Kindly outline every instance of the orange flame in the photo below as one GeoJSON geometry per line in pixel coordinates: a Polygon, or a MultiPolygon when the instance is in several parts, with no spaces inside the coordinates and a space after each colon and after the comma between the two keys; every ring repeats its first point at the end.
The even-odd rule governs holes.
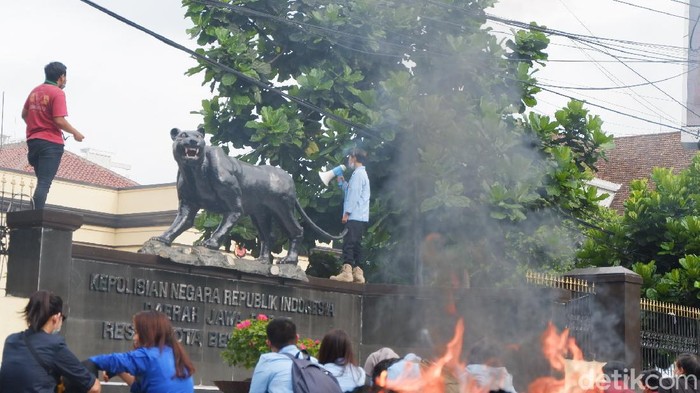
{"type": "Polygon", "coordinates": [[[559,335],[554,325],[550,322],[542,335],[542,350],[545,357],[553,369],[563,374],[563,378],[559,379],[552,377],[541,377],[532,382],[528,388],[528,393],[600,393],[597,382],[602,375],[602,363],[585,361],[581,350],[576,344],[574,338],[569,337],[569,329],[564,329],[559,335]],[[572,359],[566,359],[567,354],[572,359]]]}
{"type": "Polygon", "coordinates": [[[459,361],[463,341],[464,323],[461,318],[457,323],[454,336],[447,345],[445,354],[440,358],[421,370],[421,376],[418,378],[408,376],[409,372],[409,366],[396,380],[386,380],[386,374],[382,374],[377,382],[377,385],[395,391],[404,393],[413,392],[436,393],[445,393],[445,379],[442,373],[447,372],[453,375],[459,375],[463,372],[465,365],[459,361]]]}
{"type": "MultiPolygon", "coordinates": [[[[542,335],[542,351],[552,368],[562,374],[563,378],[547,377],[541,377],[532,382],[527,389],[527,393],[603,393],[596,383],[602,375],[602,363],[584,361],[582,350],[576,345],[574,338],[569,337],[568,329],[563,330],[559,335],[555,326],[550,322],[542,335]],[[589,383],[581,384],[582,380],[589,383]]],[[[468,381],[464,378],[465,364],[460,359],[464,329],[464,321],[460,319],[455,328],[455,334],[448,344],[444,355],[429,365],[422,368],[420,378],[412,377],[410,371],[410,364],[397,379],[388,379],[386,371],[381,374],[375,383],[377,386],[401,393],[445,393],[448,389],[448,385],[459,385],[450,387],[449,392],[472,393],[488,393],[488,388],[480,386],[473,380],[468,381]]]]}

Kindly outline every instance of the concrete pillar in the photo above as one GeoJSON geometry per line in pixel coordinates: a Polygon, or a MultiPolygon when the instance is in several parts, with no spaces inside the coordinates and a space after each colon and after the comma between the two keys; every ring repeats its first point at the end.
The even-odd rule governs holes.
{"type": "Polygon", "coordinates": [[[641,350],[640,302],[642,279],[639,275],[623,267],[609,267],[576,269],[566,274],[566,276],[578,278],[594,283],[596,288],[592,319],[592,341],[595,360],[600,361],[609,361],[616,360],[625,362],[628,366],[641,371],[641,350]]]}
{"type": "Polygon", "coordinates": [[[20,297],[27,297],[37,290],[42,289],[49,290],[59,294],[68,294],[70,283],[72,248],[72,233],[82,225],[84,218],[80,215],[50,210],[28,210],[7,213],[7,224],[10,229],[10,238],[8,254],[7,287],[6,291],[8,295],[20,297]]]}

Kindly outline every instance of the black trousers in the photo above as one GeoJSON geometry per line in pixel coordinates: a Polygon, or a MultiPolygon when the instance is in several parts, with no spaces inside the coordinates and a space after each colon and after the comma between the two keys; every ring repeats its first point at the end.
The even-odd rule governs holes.
{"type": "Polygon", "coordinates": [[[349,264],[354,267],[359,266],[362,262],[362,252],[361,241],[367,227],[367,222],[348,220],[346,223],[347,232],[343,239],[343,245],[342,252],[344,264],[349,264]]]}
{"type": "Polygon", "coordinates": [[[59,167],[60,162],[64,151],[64,145],[51,142],[41,139],[32,139],[27,141],[28,149],[28,159],[29,163],[34,169],[37,179],[37,185],[33,196],[35,209],[43,209],[45,204],[50,187],[59,167]]]}

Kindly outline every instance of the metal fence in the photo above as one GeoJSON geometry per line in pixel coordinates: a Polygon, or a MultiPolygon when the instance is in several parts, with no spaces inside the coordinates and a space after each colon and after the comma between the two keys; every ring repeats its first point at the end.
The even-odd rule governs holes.
{"type": "Polygon", "coordinates": [[[640,301],[642,366],[646,369],[655,369],[669,372],[673,371],[675,358],[682,353],[697,353],[700,348],[700,309],[663,302],[644,299],[640,301]]]}
{"type": "Polygon", "coordinates": [[[586,360],[593,360],[595,356],[592,349],[593,319],[593,313],[595,290],[595,285],[584,280],[570,277],[564,277],[543,273],[527,272],[526,277],[528,284],[546,287],[562,289],[566,295],[554,304],[553,315],[553,322],[561,329],[567,328],[571,337],[575,339],[577,344],[582,351],[586,360]]]}
{"type": "Polygon", "coordinates": [[[7,259],[9,244],[9,231],[6,221],[6,213],[14,211],[28,210],[33,208],[33,201],[31,196],[34,189],[34,182],[21,177],[7,177],[4,173],[0,178],[0,295],[4,295],[6,286],[6,273],[7,259]]]}

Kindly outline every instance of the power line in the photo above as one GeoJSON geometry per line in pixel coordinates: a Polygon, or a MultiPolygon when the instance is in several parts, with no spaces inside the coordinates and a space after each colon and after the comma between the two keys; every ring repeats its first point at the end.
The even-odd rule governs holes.
{"type": "MultiPolygon", "coordinates": [[[[603,106],[599,105],[592,104],[593,106],[597,106],[613,112],[635,118],[639,120],[653,122],[651,123],[675,129],[681,129],[674,126],[670,126],[665,124],[642,118],[637,116],[626,114],[623,112],[613,110],[603,106]]],[[[255,16],[266,17],[271,17],[276,19],[280,19],[278,17],[255,10],[251,10],[246,7],[240,6],[236,6],[234,11],[241,11],[243,12],[250,11],[257,15],[255,16]]],[[[223,6],[231,10],[234,6],[226,5],[219,3],[212,2],[207,0],[201,0],[198,2],[217,7],[221,7],[223,6]]],[[[562,35],[571,37],[576,36],[582,36],[578,35],[567,33],[562,35]]],[[[654,82],[648,80],[640,75],[640,77],[644,78],[648,84],[653,85],[654,82]]],[[[616,40],[612,40],[610,41],[625,42],[630,42],[632,41],[616,40]]],[[[336,32],[335,30],[331,29],[323,28],[326,30],[336,32]]],[[[316,28],[317,26],[309,24],[304,24],[316,28]]],[[[526,25],[527,28],[531,28],[535,26],[526,25]]],[[[670,116],[666,115],[667,119],[671,121],[670,116]]],[[[430,3],[436,3],[429,0],[425,0],[430,3]]],[[[464,9],[460,7],[450,7],[453,8],[464,9]]],[[[552,31],[554,30],[548,29],[542,29],[548,31],[552,31]]],[[[285,24],[289,21],[284,20],[285,24]]],[[[600,51],[600,49],[593,48],[596,50],[600,51]]],[[[618,61],[624,64],[621,60],[618,61]]],[[[445,5],[443,4],[437,3],[440,5],[445,5]]],[[[668,96],[672,99],[674,97],[668,96]]],[[[516,23],[522,23],[521,21],[516,23]]],[[[570,97],[572,99],[576,98],[570,97]]],[[[676,100],[677,104],[679,102],[676,100]]]]}
{"type": "Polygon", "coordinates": [[[691,4],[688,3],[680,0],[669,0],[673,2],[674,2],[687,6],[691,8],[700,8],[700,6],[691,4]]]}
{"type": "Polygon", "coordinates": [[[655,9],[652,8],[639,5],[620,0],[612,0],[615,2],[634,7],[654,12],[661,14],[678,18],[690,21],[692,21],[692,20],[684,16],[682,16],[655,9]]]}
{"type": "MultiPolygon", "coordinates": [[[[522,22],[514,21],[509,22],[507,21],[494,20],[494,22],[510,26],[514,26],[523,29],[528,29],[538,31],[555,36],[559,36],[567,38],[573,41],[578,41],[596,45],[611,50],[633,56],[637,59],[643,58],[657,60],[687,62],[687,57],[678,57],[649,50],[638,48],[630,48],[620,45],[631,45],[629,44],[616,43],[619,47],[611,46],[614,44],[608,43],[604,43],[597,39],[590,39],[585,36],[570,33],[562,34],[550,29],[541,28],[537,26],[530,26],[522,22]]],[[[636,45],[650,48],[650,46],[640,45],[636,45]]],[[[687,51],[687,47],[682,50],[687,51]]]]}
{"type": "Polygon", "coordinates": [[[285,92],[273,86],[259,80],[251,77],[237,70],[219,63],[184,46],[177,43],[142,26],[107,9],[89,0],[79,0],[85,3],[116,19],[149,35],[170,46],[185,52],[202,61],[231,73],[244,80],[265,90],[273,92],[287,99],[341,123],[353,129],[364,136],[371,138],[376,138],[381,139],[378,135],[378,131],[372,129],[338,116],[331,112],[285,92]]]}
{"type": "Polygon", "coordinates": [[[697,116],[700,117],[700,114],[698,114],[687,106],[672,96],[662,89],[657,86],[640,73],[630,66],[623,61],[617,58],[614,54],[608,52],[602,51],[606,54],[617,60],[624,66],[641,78],[662,93],[685,109],[697,116]]]}
{"type": "MultiPolygon", "coordinates": [[[[636,91],[629,89],[630,90],[627,95],[642,106],[662,118],[664,118],[668,121],[673,121],[671,117],[662,110],[643,98],[639,97],[639,95],[636,91]]],[[[601,64],[595,62],[595,65],[607,78],[618,86],[622,84],[622,81],[601,64]]],[[[593,33],[583,22],[567,5],[563,0],[559,0],[560,2],[567,10],[589,34],[594,35],[593,33]]],[[[593,60],[592,56],[588,53],[582,50],[585,56],[593,60]]],[[[581,50],[577,42],[573,41],[576,46],[581,50]]]]}
{"type": "Polygon", "coordinates": [[[638,87],[650,85],[663,82],[674,79],[687,74],[696,70],[700,67],[700,65],[676,75],[654,81],[628,85],[609,86],[601,87],[588,87],[566,86],[562,86],[547,84],[538,83],[538,85],[549,87],[566,89],[573,90],[585,90],[598,91],[613,90],[633,88],[638,87]]]}
{"type": "MultiPolygon", "coordinates": [[[[620,58],[629,62],[648,63],[660,63],[677,64],[682,65],[700,63],[700,61],[691,61],[686,58],[661,58],[657,57],[653,59],[646,55],[638,54],[640,55],[632,57],[630,56],[619,56],[620,58]]],[[[547,62],[567,62],[590,63],[594,62],[605,63],[609,62],[612,63],[618,63],[614,60],[595,60],[573,59],[554,59],[548,58],[547,62]]],[[[551,41],[547,46],[556,46],[577,49],[581,51],[592,51],[591,49],[583,48],[579,46],[569,45],[559,42],[551,41]]],[[[509,36],[514,36],[514,32],[508,32],[501,30],[490,29],[491,32],[509,36]]],[[[646,52],[649,53],[656,53],[654,52],[646,52]]]]}
{"type": "Polygon", "coordinates": [[[582,100],[569,95],[558,92],[544,87],[540,87],[542,91],[547,91],[556,95],[558,95],[569,99],[583,102],[588,105],[602,109],[607,111],[638,120],[648,123],[657,125],[671,129],[687,133],[688,134],[700,138],[700,133],[694,133],[683,128],[663,123],[633,115],[626,113],[613,109],[607,107],[602,105],[596,104],[587,100],[582,100]]]}
{"type": "MultiPolygon", "coordinates": [[[[239,71],[227,66],[223,65],[146,28],[119,15],[89,0],[80,0],[84,3],[120,21],[149,35],[170,46],[185,52],[202,61],[231,73],[248,82],[261,88],[278,94],[302,106],[315,111],[354,129],[359,133],[370,138],[381,138],[375,134],[377,131],[338,116],[326,110],[297,97],[292,96],[285,92],[257,79],[248,76],[239,71]]],[[[654,124],[688,133],[696,137],[700,136],[682,128],[658,122],[612,109],[589,101],[579,99],[544,87],[540,87],[541,90],[546,91],[570,99],[584,102],[591,106],[649,123],[654,124]]],[[[536,84],[520,81],[523,83],[538,87],[536,84]]]]}

